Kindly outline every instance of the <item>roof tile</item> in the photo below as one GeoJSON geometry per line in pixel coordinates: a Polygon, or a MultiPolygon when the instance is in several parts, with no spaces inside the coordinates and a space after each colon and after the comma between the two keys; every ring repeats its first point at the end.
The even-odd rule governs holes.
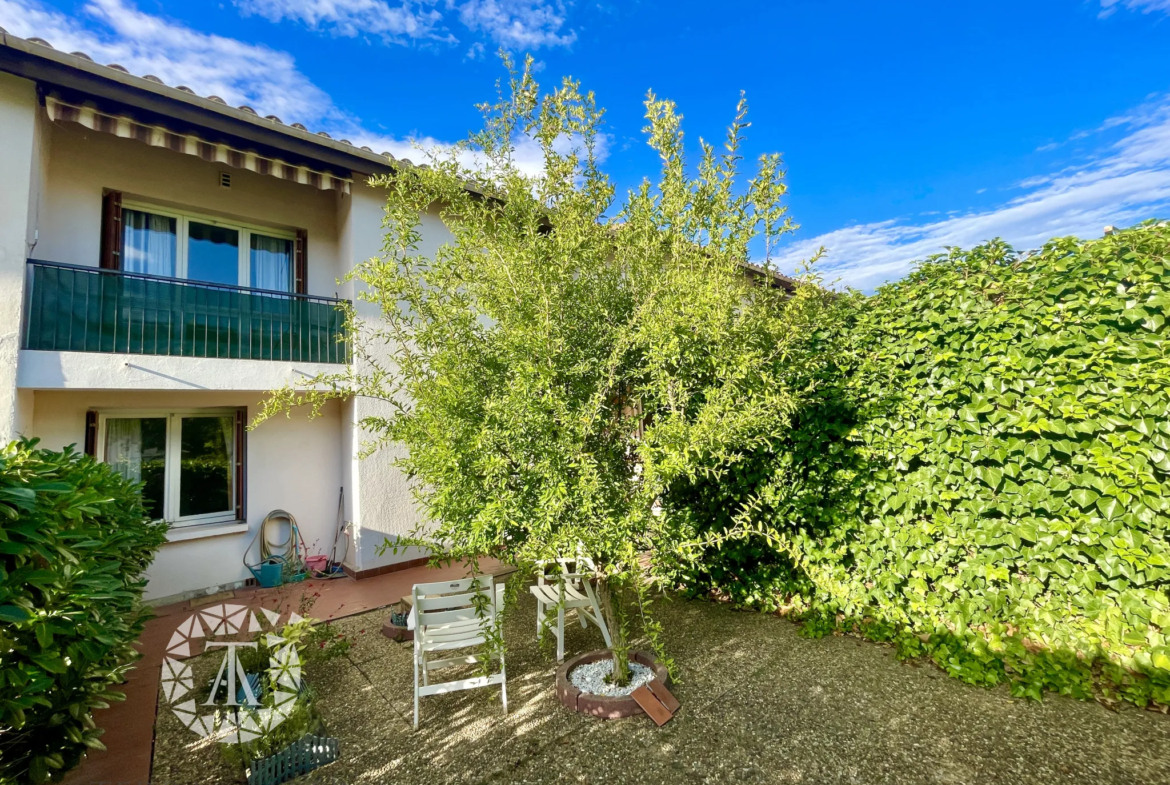
{"type": "MultiPolygon", "coordinates": [[[[155,75],[150,74],[140,77],[146,80],[165,87],[169,87],[165,82],[155,75]]],[[[37,37],[31,37],[25,40],[53,49],[52,45],[44,39],[37,37]]],[[[104,66],[126,74],[132,74],[128,69],[118,63],[112,63],[104,66]]],[[[76,51],[69,54],[90,62],[96,62],[87,53],[76,51]]],[[[176,89],[191,95],[199,96],[195,91],[184,85],[179,85],[169,89],[176,89]]],[[[227,106],[226,101],[218,96],[214,95],[208,95],[207,100],[227,106]]],[[[381,154],[391,160],[410,164],[409,159],[397,159],[388,151],[381,154]]],[[[251,106],[243,105],[237,109],[255,115],[259,115],[251,106]]],[[[275,115],[269,115],[264,118],[278,124],[284,125],[283,121],[275,115]]],[[[293,123],[290,127],[308,132],[307,128],[299,123],[293,123]]],[[[356,147],[351,141],[344,139],[336,141],[351,147],[356,147]]],[[[320,131],[316,134],[325,138],[332,139],[330,135],[324,131],[320,131]]],[[[0,34],[11,35],[4,28],[0,27],[0,34]]],[[[360,149],[372,153],[372,149],[363,145],[360,149]]]]}

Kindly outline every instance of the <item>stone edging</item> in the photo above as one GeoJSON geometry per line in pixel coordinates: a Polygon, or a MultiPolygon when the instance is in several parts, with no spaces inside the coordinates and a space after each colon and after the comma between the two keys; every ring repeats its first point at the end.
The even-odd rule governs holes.
{"type": "MultiPolygon", "coordinates": [[[[632,696],[618,697],[611,697],[582,693],[569,681],[569,674],[577,666],[610,658],[612,654],[607,650],[597,650],[576,657],[566,662],[558,668],[556,675],[556,692],[559,701],[569,709],[603,719],[616,719],[639,715],[645,713],[632,696]]],[[[632,653],[632,660],[653,669],[656,681],[664,686],[669,686],[669,676],[665,667],[658,663],[650,653],[638,651],[632,653]]]]}

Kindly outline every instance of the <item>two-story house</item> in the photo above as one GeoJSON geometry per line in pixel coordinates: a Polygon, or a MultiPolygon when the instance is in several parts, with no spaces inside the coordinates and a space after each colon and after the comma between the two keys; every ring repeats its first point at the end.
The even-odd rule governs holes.
{"type": "MultiPolygon", "coordinates": [[[[337,546],[348,571],[358,577],[402,566],[420,554],[377,555],[379,543],[412,529],[418,521],[405,478],[390,465],[392,450],[358,461],[361,434],[356,424],[375,404],[360,399],[336,403],[315,421],[300,412],[245,429],[266,391],[348,361],[337,300],[354,300],[353,286],[337,282],[358,262],[381,252],[384,194],[367,184],[368,177],[408,163],[253,111],[90,59],[86,54],[59,52],[46,42],[0,34],[0,441],[24,434],[53,449],[74,444],[142,483],[148,509],[173,527],[149,574],[148,599],[160,600],[240,585],[250,577],[243,560],[263,518],[275,508],[293,513],[311,553],[330,553],[340,513],[348,525],[337,546]]],[[[425,243],[436,246],[446,234],[439,219],[424,215],[425,243]]]]}

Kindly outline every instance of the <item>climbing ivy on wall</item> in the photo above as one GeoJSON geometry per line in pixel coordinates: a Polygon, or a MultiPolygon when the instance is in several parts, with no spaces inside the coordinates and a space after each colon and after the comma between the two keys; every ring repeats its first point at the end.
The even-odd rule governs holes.
{"type": "Polygon", "coordinates": [[[933,258],[869,298],[843,298],[830,375],[809,380],[801,416],[726,484],[695,482],[673,488],[667,506],[684,528],[711,532],[708,549],[662,560],[667,573],[694,591],[719,591],[744,604],[799,611],[810,634],[843,627],[896,643],[905,655],[929,655],[951,674],[976,684],[1012,683],[1015,693],[1039,698],[1045,689],[1086,697],[1170,704],[1170,373],[1165,318],[1170,299],[1170,228],[1151,222],[1092,242],[1056,239],[1035,254],[1019,255],[999,241],[933,258]]]}

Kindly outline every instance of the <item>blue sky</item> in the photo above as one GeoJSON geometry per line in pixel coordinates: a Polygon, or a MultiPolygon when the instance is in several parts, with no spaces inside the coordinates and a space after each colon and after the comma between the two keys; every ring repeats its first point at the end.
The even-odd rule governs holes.
{"type": "Polygon", "coordinates": [[[914,260],[950,244],[967,245],[999,235],[1025,250],[1054,235],[1098,236],[1104,226],[1170,215],[1170,0],[1030,0],[1010,2],[690,2],[525,0],[0,0],[0,27],[147,74],[330,133],[410,158],[411,139],[443,143],[460,139],[479,123],[474,103],[491,98],[500,69],[495,50],[534,54],[547,84],[572,74],[608,109],[608,170],[623,190],[655,172],[656,162],[642,139],[642,101],[648,88],[679,103],[690,137],[720,138],[742,89],[753,109],[746,153],[783,152],[789,173],[791,215],[802,227],[781,251],[780,265],[788,270],[823,244],[825,276],[866,290],[903,274],[914,260]]]}

